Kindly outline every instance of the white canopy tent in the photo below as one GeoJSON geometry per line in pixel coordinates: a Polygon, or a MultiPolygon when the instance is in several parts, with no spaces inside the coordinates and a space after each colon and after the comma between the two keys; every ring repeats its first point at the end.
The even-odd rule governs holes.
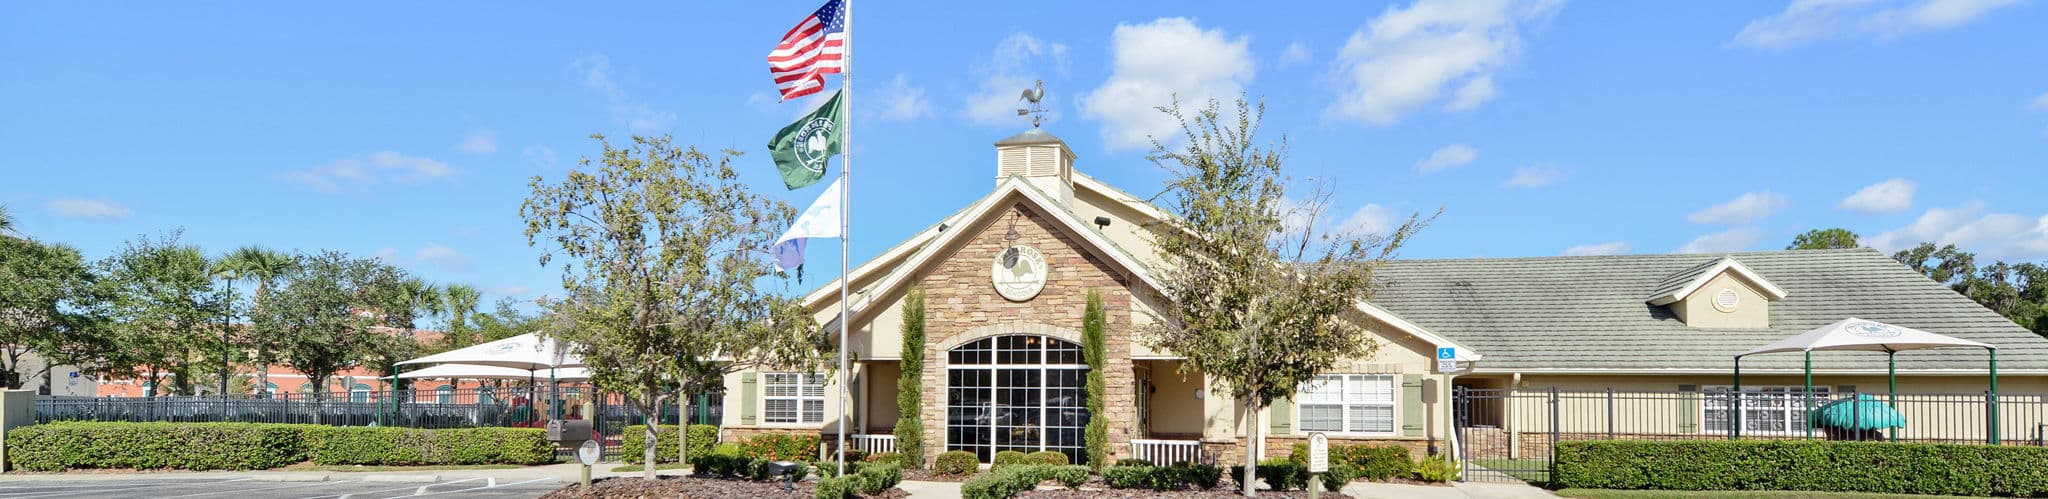
{"type": "Polygon", "coordinates": [[[552,338],[545,338],[535,332],[520,335],[428,356],[399,362],[398,365],[430,364],[463,364],[505,367],[529,370],[583,366],[582,358],[572,352],[573,346],[552,338]]]}
{"type": "MultiPolygon", "coordinates": [[[[532,379],[550,375],[546,370],[532,371],[507,367],[464,364],[442,364],[396,375],[400,379],[532,379]]],[[[588,379],[588,371],[585,367],[555,369],[554,379],[562,381],[582,381],[588,379]]]]}
{"type": "MultiPolygon", "coordinates": [[[[1741,414],[1741,361],[1744,356],[1772,353],[1801,352],[1804,356],[1806,413],[1811,417],[1813,384],[1812,351],[1859,351],[1882,352],[1887,355],[1889,403],[1896,405],[1897,388],[1894,356],[1898,351],[1925,349],[1966,347],[1986,349],[1989,355],[1989,388],[1993,401],[1997,396],[1997,346],[1874,321],[1852,317],[1736,355],[1734,359],[1735,414],[1741,414]]],[[[1989,439],[1993,445],[1999,442],[1997,403],[1991,403],[1988,412],[1990,418],[1989,439]]],[[[1731,423],[1733,435],[1739,438],[1742,424],[1731,423]]],[[[1810,419],[1806,425],[1807,438],[1812,438],[1813,426],[1810,419]]]]}

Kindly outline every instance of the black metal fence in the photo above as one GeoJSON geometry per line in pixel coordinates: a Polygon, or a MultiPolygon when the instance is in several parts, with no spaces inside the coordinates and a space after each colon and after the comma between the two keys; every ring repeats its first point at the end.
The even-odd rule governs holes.
{"type": "MultiPolygon", "coordinates": [[[[616,395],[597,393],[584,386],[562,389],[511,387],[439,390],[371,390],[317,394],[306,393],[234,396],[167,396],[126,398],[41,396],[36,403],[36,422],[79,421],[167,422],[248,422],[313,424],[339,426],[382,426],[430,429],[484,427],[541,427],[549,418],[590,419],[610,458],[618,452],[624,427],[644,423],[649,419],[616,395]]],[[[674,424],[679,420],[716,425],[722,418],[722,396],[698,396],[681,412],[672,403],[653,414],[652,419],[662,424],[674,424]]]]}
{"type": "Polygon", "coordinates": [[[1710,387],[1677,391],[1456,388],[1453,407],[1459,455],[1468,481],[1514,480],[1547,482],[1556,442],[1575,440],[1817,439],[2048,446],[2048,394],[1901,393],[1895,396],[1818,386],[1809,394],[1801,388],[1747,388],[1739,397],[1728,389],[1710,387]]]}

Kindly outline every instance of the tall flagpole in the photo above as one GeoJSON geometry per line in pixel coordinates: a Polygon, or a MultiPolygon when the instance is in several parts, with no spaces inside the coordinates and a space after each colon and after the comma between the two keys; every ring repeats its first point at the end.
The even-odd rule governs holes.
{"type": "Polygon", "coordinates": [[[839,405],[840,411],[837,432],[837,454],[835,461],[838,468],[836,476],[845,476],[846,427],[849,421],[848,392],[852,377],[849,364],[849,288],[850,284],[848,231],[850,188],[850,165],[853,154],[851,118],[853,114],[850,68],[854,44],[853,35],[852,0],[846,0],[846,17],[845,21],[846,43],[841,70],[845,112],[842,125],[845,131],[844,157],[842,161],[839,208],[840,218],[841,264],[840,291],[839,371],[841,377],[839,385],[839,405]]]}

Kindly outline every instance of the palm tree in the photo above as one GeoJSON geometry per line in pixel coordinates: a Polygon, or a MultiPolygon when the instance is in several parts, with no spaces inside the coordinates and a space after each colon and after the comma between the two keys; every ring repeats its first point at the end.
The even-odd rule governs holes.
{"type": "Polygon", "coordinates": [[[0,233],[4,233],[15,232],[15,227],[16,223],[13,216],[5,205],[0,205],[0,233]]]}
{"type": "MultiPolygon", "coordinates": [[[[297,266],[297,261],[292,255],[256,246],[246,246],[235,250],[224,258],[235,270],[235,280],[252,280],[256,286],[249,315],[256,318],[265,310],[270,291],[276,284],[278,280],[297,266]]],[[[255,360],[257,364],[257,381],[254,386],[258,390],[268,390],[270,385],[267,378],[270,358],[275,336],[271,331],[258,325],[253,321],[247,336],[247,343],[255,348],[255,360]]]]}
{"type": "Polygon", "coordinates": [[[445,310],[449,317],[448,325],[444,343],[452,349],[470,345],[475,340],[467,324],[467,318],[478,311],[480,293],[474,286],[463,284],[449,284],[443,288],[445,310]]]}

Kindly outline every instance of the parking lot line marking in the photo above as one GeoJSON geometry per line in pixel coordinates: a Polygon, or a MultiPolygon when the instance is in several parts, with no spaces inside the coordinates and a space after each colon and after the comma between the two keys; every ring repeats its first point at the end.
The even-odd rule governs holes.
{"type": "Polygon", "coordinates": [[[331,495],[311,496],[301,499],[322,499],[326,498],[345,499],[350,499],[362,495],[401,490],[406,490],[411,489],[416,490],[415,494],[419,494],[418,490],[423,490],[429,487],[452,484],[480,480],[484,478],[468,478],[466,479],[455,480],[416,487],[409,486],[358,492],[340,495],[331,495]]]}
{"type": "Polygon", "coordinates": [[[394,496],[385,499],[393,499],[405,497],[417,497],[456,493],[482,490],[506,487],[548,481],[555,481],[555,478],[541,478],[516,482],[512,482],[500,485],[496,484],[470,488],[409,495],[411,496],[394,496]]]}
{"type": "MultiPolygon", "coordinates": [[[[41,493],[31,493],[23,495],[13,495],[5,496],[9,499],[22,499],[46,497],[57,497],[76,494],[97,495],[104,492],[145,488],[156,487],[166,485],[162,483],[150,483],[141,485],[134,485],[119,487],[93,489],[83,492],[74,490],[56,491],[41,493]]],[[[227,483],[247,480],[246,478],[238,479],[222,480],[214,483],[227,483]]]]}
{"type": "Polygon", "coordinates": [[[220,491],[174,496],[161,496],[157,499],[165,499],[203,496],[225,494],[236,494],[272,490],[295,488],[312,487],[334,485],[349,483],[349,481],[342,480],[336,481],[310,482],[283,486],[248,489],[240,489],[220,491]]]}

